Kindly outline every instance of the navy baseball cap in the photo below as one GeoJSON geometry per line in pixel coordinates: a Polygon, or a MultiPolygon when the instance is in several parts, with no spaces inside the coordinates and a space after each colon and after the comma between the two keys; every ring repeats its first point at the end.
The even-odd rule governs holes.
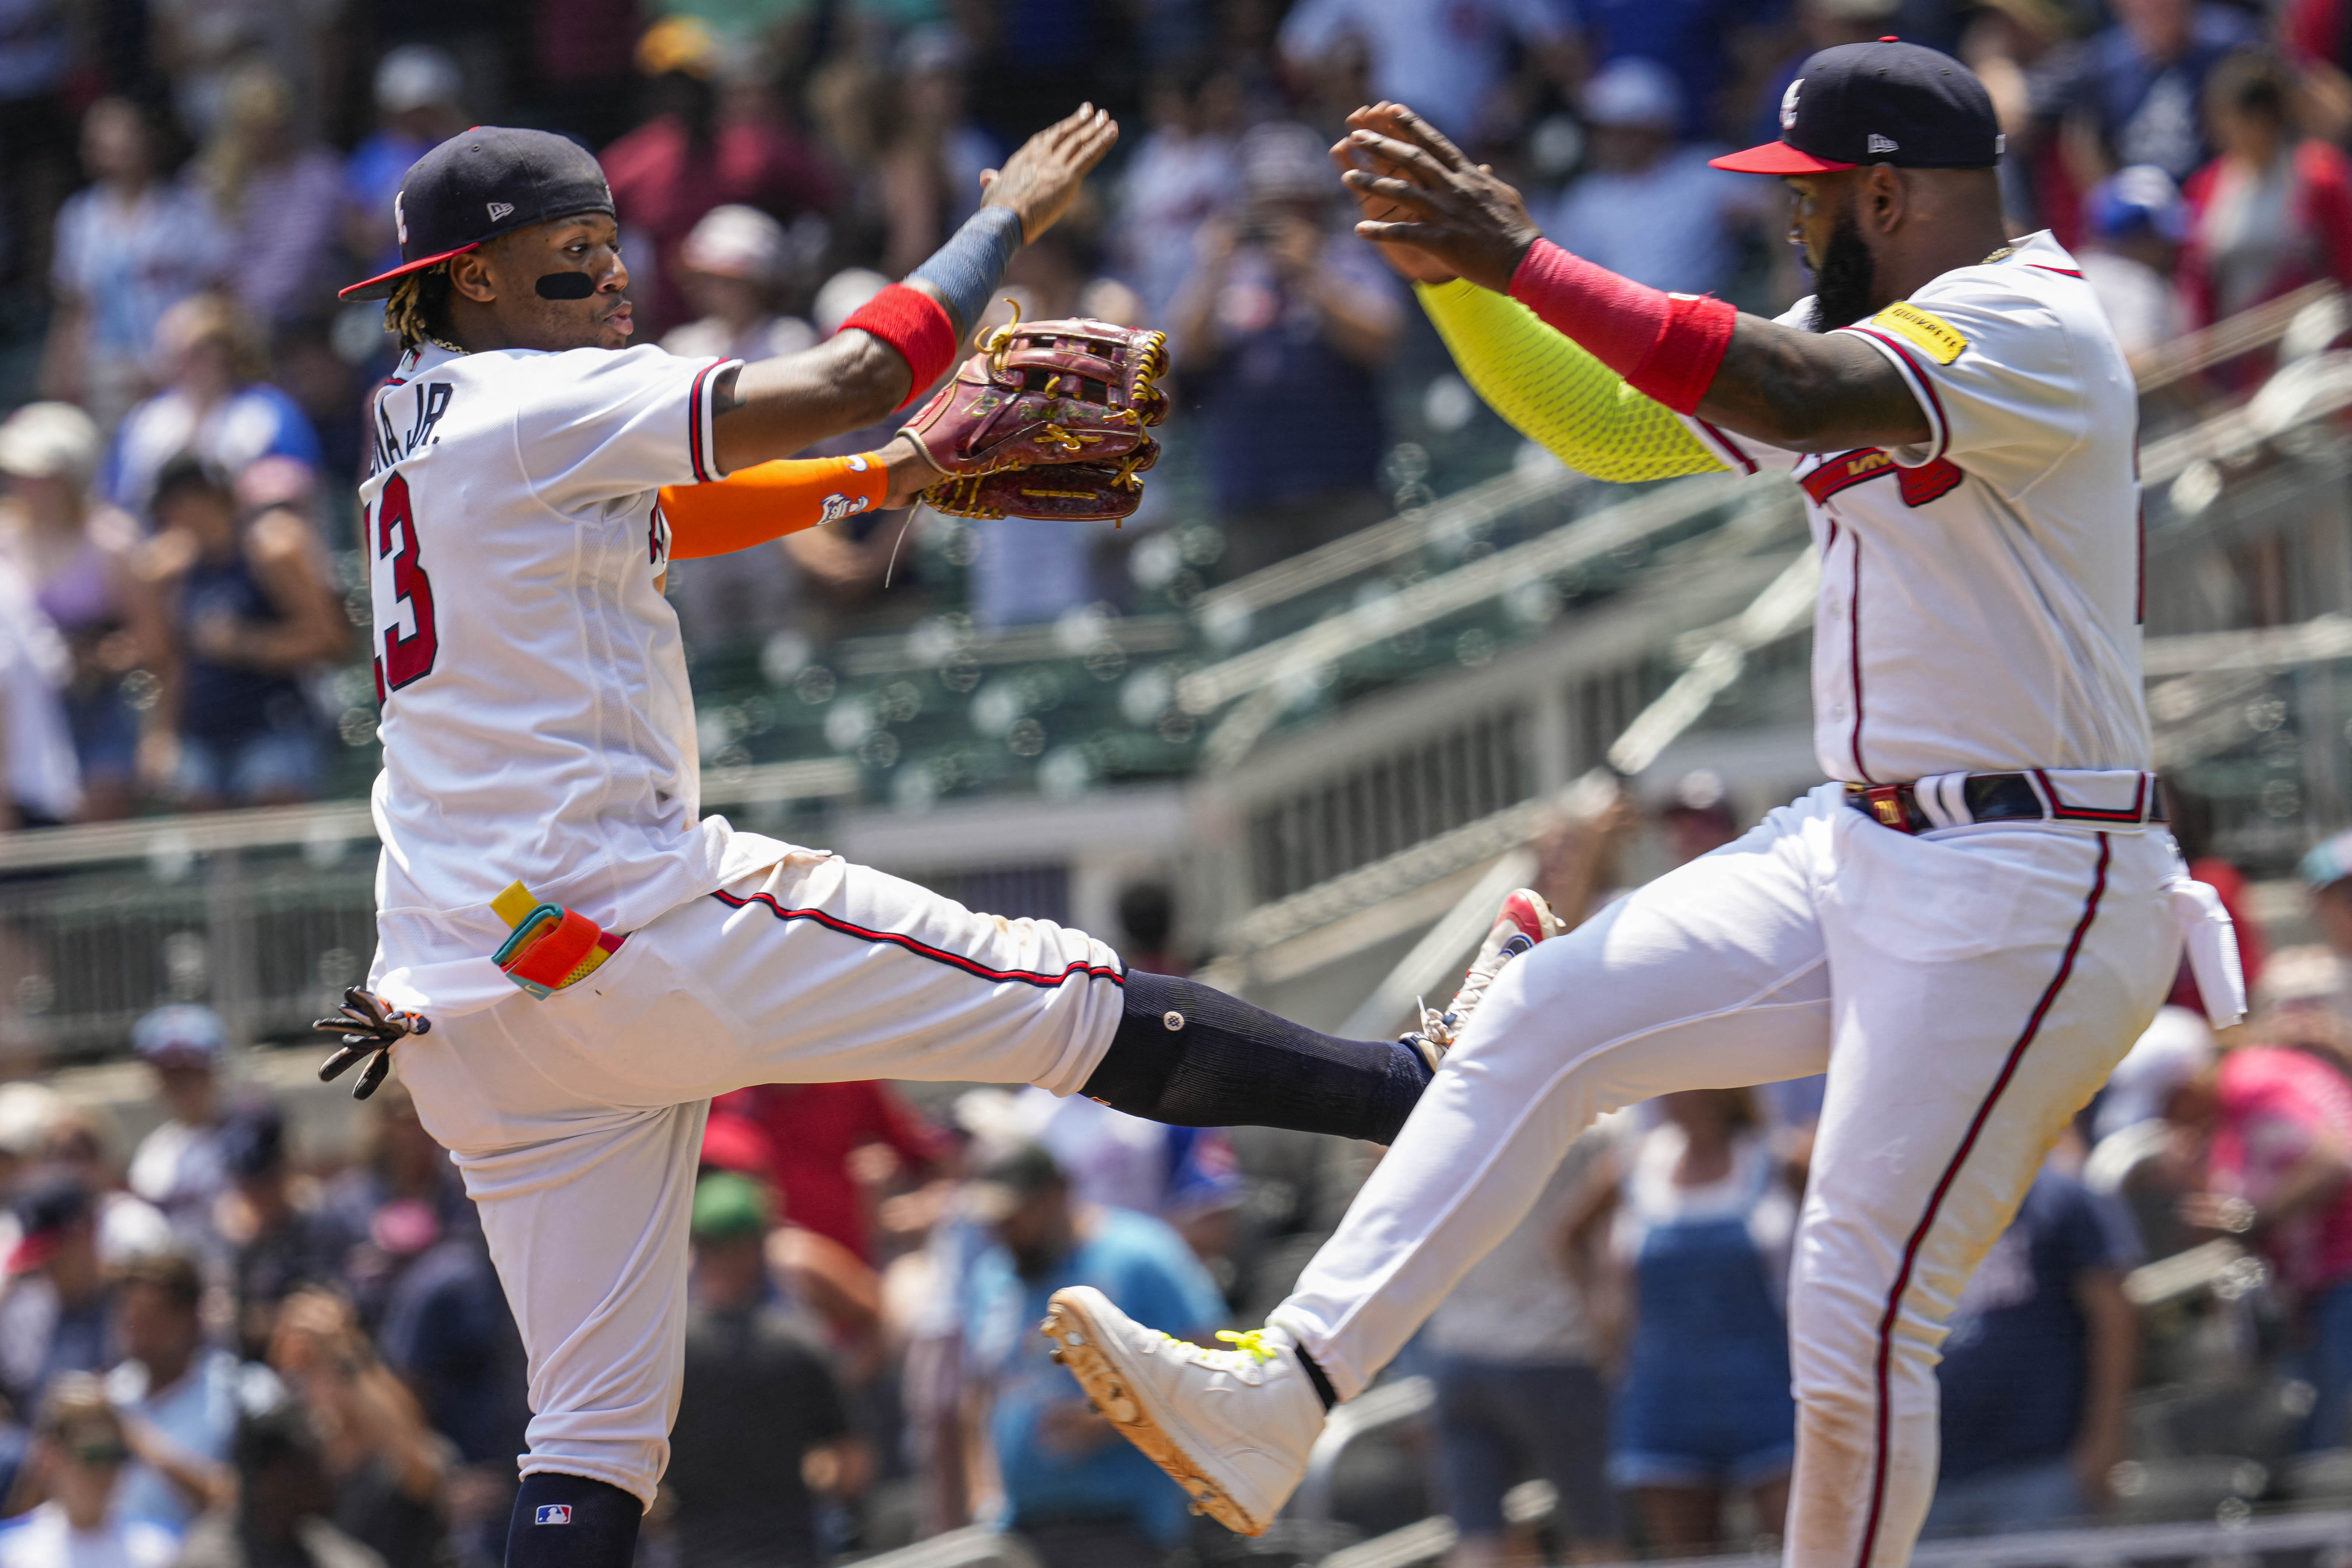
{"type": "Polygon", "coordinates": [[[515,230],[582,213],[616,214],[604,170],[591,153],[562,136],[542,131],[482,126],[443,142],[410,166],[394,200],[402,265],[340,290],[340,299],[373,300],[386,298],[400,279],[515,230]]]}
{"type": "Polygon", "coordinates": [[[1712,166],[1738,172],[1783,175],[1844,171],[1870,163],[1920,168],[1977,168],[1995,165],[2003,149],[1999,123],[1987,89],[1966,66],[1940,51],[1890,37],[1824,49],[1809,58],[1786,90],[1779,111],[1782,139],[1712,160],[1712,166]]]}

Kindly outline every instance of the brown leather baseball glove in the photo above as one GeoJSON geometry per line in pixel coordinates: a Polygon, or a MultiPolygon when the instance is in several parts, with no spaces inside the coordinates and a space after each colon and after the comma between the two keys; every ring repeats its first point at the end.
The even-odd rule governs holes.
{"type": "Polygon", "coordinates": [[[1166,368],[1165,335],[1089,320],[1016,321],[998,331],[903,427],[946,478],[922,493],[933,509],[952,515],[1113,521],[1132,513],[1142,494],[1139,474],[1155,462],[1159,449],[1145,431],[1166,418],[1169,402],[1156,383],[1166,368]]]}

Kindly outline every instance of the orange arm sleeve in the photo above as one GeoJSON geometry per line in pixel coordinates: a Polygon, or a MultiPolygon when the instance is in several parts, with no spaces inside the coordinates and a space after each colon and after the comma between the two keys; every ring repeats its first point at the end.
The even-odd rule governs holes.
{"type": "Polygon", "coordinates": [[[744,550],[825,521],[868,510],[886,499],[888,479],[878,452],[851,457],[779,460],[755,465],[709,483],[661,488],[660,509],[670,525],[672,559],[698,559],[744,550]]]}

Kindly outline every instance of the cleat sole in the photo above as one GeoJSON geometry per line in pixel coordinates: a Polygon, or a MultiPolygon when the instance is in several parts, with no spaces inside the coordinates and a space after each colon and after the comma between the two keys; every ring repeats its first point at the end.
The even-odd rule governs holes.
{"type": "Polygon", "coordinates": [[[1188,1493],[1194,1512],[1203,1514],[1235,1533],[1253,1537],[1262,1535],[1272,1521],[1254,1521],[1213,1479],[1202,1474],[1151,1415],[1142,1399],[1129,1396],[1118,1369],[1097,1347],[1098,1335],[1080,1307],[1057,1300],[1051,1302],[1040,1331],[1056,1345],[1062,1363],[1078,1381],[1091,1403],[1118,1426],[1123,1436],[1188,1493]]]}

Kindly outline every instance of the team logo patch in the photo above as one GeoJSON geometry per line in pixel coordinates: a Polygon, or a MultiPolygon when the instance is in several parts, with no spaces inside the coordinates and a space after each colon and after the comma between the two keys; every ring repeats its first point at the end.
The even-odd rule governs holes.
{"type": "Polygon", "coordinates": [[[855,455],[846,458],[847,465],[853,471],[861,472],[866,471],[869,466],[867,459],[864,455],[855,455]]]}
{"type": "Polygon", "coordinates": [[[835,492],[824,498],[821,505],[820,523],[835,522],[866,510],[870,504],[870,498],[860,496],[854,498],[841,492],[835,492]]]}
{"type": "Polygon", "coordinates": [[[1794,129],[1797,118],[1800,92],[1803,83],[1803,78],[1793,79],[1784,92],[1780,110],[1779,121],[1784,133],[1794,129]]]}
{"type": "Polygon", "coordinates": [[[572,1522],[572,1511],[571,1505],[556,1504],[541,1505],[536,1509],[534,1523],[538,1525],[567,1525],[572,1522]]]}
{"type": "Polygon", "coordinates": [[[1942,319],[1905,300],[1890,305],[1872,318],[1872,325],[1896,335],[1916,345],[1940,364],[1950,365],[1969,345],[1967,338],[1942,319]]]}
{"type": "Polygon", "coordinates": [[[492,222],[498,222],[511,215],[517,209],[510,204],[494,201],[488,204],[488,212],[492,222]]]}

